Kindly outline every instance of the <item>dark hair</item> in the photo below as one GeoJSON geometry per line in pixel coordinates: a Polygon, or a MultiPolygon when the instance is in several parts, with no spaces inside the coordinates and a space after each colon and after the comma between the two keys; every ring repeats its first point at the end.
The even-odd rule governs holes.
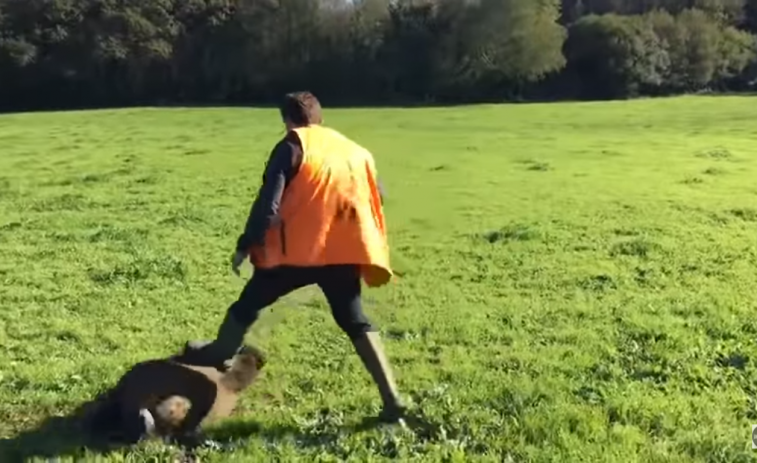
{"type": "Polygon", "coordinates": [[[291,121],[295,126],[305,126],[313,124],[322,124],[322,112],[320,103],[316,97],[311,93],[306,91],[289,93],[285,96],[280,106],[280,111],[282,119],[291,121]]]}

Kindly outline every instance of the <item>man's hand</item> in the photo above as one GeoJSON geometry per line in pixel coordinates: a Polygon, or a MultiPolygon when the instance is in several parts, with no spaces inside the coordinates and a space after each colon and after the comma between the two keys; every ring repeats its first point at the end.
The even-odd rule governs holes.
{"type": "Polygon", "coordinates": [[[232,258],[232,270],[236,276],[240,276],[240,272],[239,269],[242,264],[247,256],[247,253],[240,251],[236,251],[232,258]]]}

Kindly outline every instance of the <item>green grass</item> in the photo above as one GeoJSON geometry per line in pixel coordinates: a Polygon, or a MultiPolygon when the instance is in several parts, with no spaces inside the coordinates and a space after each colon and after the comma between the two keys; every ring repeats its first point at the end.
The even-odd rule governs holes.
{"type": "MultiPolygon", "coordinates": [[[[367,312],[381,326],[401,387],[425,413],[425,428],[358,429],[363,418],[379,410],[378,395],[345,336],[337,329],[319,292],[307,288],[276,305],[250,334],[272,356],[265,377],[245,394],[236,416],[214,429],[214,437],[237,442],[235,451],[206,453],[206,461],[374,461],[395,457],[405,461],[728,462],[757,461],[750,445],[751,423],[757,423],[757,299],[757,98],[688,97],[618,103],[486,106],[446,109],[329,110],[326,122],[373,150],[388,194],[386,206],[395,261],[408,272],[395,285],[367,292],[367,312]]],[[[59,434],[54,438],[32,430],[47,416],[61,415],[113,383],[132,363],[173,353],[187,339],[211,336],[244,283],[228,270],[229,256],[259,182],[263,163],[282,131],[275,111],[256,109],[136,109],[111,111],[8,115],[0,117],[0,432],[0,450],[56,451],[72,457],[85,455],[59,434]]],[[[160,461],[173,450],[152,445],[99,456],[103,461],[160,461]]]]}

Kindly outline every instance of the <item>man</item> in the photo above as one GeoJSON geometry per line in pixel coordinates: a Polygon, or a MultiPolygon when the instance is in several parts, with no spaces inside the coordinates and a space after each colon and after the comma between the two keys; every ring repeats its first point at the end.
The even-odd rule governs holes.
{"type": "Polygon", "coordinates": [[[262,310],[283,296],[299,288],[314,284],[318,285],[326,297],[336,323],[348,335],[364,365],[376,383],[383,402],[383,409],[379,418],[390,423],[401,418],[407,408],[400,397],[378,333],[363,313],[361,301],[361,279],[369,286],[380,286],[389,282],[392,276],[382,203],[373,156],[368,151],[334,130],[322,126],[321,104],[309,91],[287,94],[279,110],[288,134],[273,149],[267,164],[258,196],[254,202],[243,234],[239,238],[232,262],[232,270],[239,275],[239,267],[247,256],[256,269],[237,300],[230,306],[214,341],[189,341],[184,354],[189,362],[219,365],[233,357],[243,342],[243,338],[262,310]]]}

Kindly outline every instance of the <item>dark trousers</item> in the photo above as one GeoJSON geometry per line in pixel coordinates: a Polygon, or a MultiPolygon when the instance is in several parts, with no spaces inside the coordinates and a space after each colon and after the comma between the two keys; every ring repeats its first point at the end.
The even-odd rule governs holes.
{"type": "Polygon", "coordinates": [[[300,288],[314,284],[319,286],[327,300],[337,325],[352,339],[375,330],[363,312],[361,297],[361,281],[360,268],[355,265],[332,265],[315,267],[293,267],[283,266],[270,269],[256,269],[237,300],[228,310],[238,323],[249,326],[256,321],[261,311],[275,302],[280,298],[300,288]]]}

